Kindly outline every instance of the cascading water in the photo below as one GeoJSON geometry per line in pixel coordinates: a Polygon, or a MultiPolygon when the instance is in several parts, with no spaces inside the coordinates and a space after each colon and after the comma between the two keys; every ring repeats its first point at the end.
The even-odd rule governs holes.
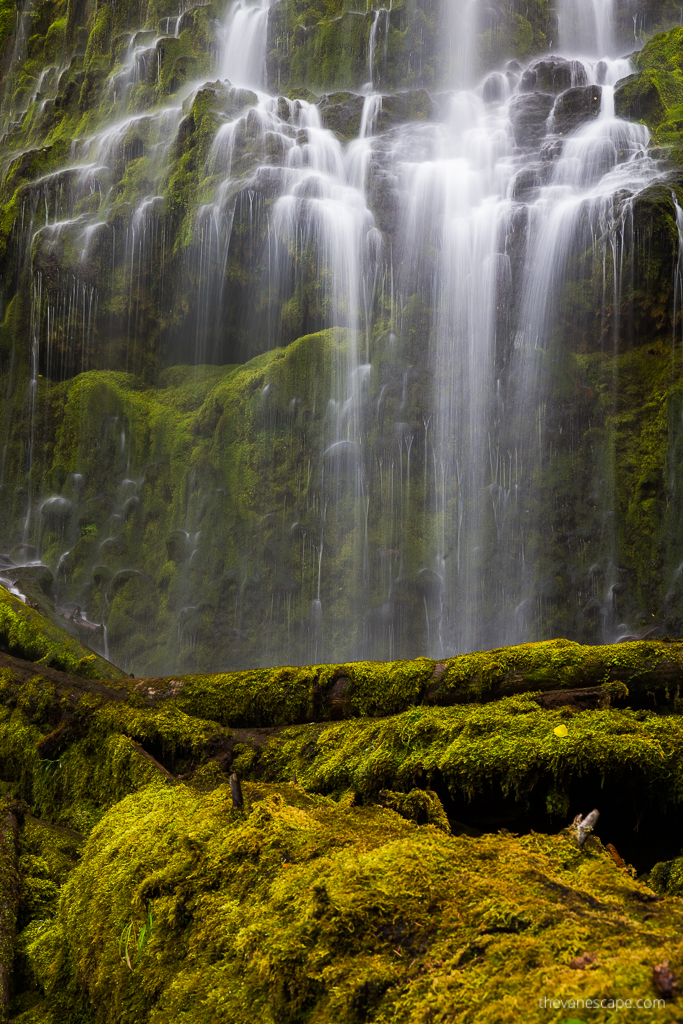
{"type": "Polygon", "coordinates": [[[265,63],[268,14],[271,0],[258,0],[254,3],[247,3],[239,0],[231,8],[226,22],[223,51],[220,66],[221,76],[235,85],[258,89],[264,86],[266,74],[265,63]]]}
{"type": "Polygon", "coordinates": [[[560,0],[558,11],[558,27],[561,44],[564,51],[584,57],[602,57],[612,54],[614,46],[613,17],[614,0],[560,0]]]}
{"type": "MultiPolygon", "coordinates": [[[[599,623],[591,635],[612,640],[620,628],[615,603],[619,556],[611,441],[600,439],[595,500],[601,532],[565,554],[557,570],[546,550],[544,502],[553,501],[553,482],[575,458],[555,402],[564,331],[589,332],[598,350],[618,353],[624,326],[618,318],[624,273],[632,273],[633,205],[662,170],[648,150],[648,130],[614,115],[614,86],[632,70],[628,59],[614,59],[614,23],[609,0],[566,0],[559,8],[559,56],[511,62],[473,86],[481,11],[469,2],[444,29],[445,47],[459,87],[429,96],[423,91],[377,93],[379,50],[387,61],[391,6],[369,12],[365,82],[360,93],[290,98],[269,94],[269,51],[294,45],[286,36],[270,39],[271,5],[238,1],[230,6],[219,36],[216,82],[178,85],[174,104],[137,113],[135,95],[143,81],[163,82],[162,55],[178,42],[189,15],[166,20],[162,32],[131,32],[123,61],[109,80],[113,123],[73,147],[70,163],[27,186],[17,252],[30,254],[33,290],[29,476],[41,441],[36,432],[39,373],[59,381],[96,366],[104,317],[116,341],[117,368],[139,374],[149,351],[148,325],[152,320],[177,364],[195,364],[198,388],[212,364],[235,364],[321,331],[334,330],[314,369],[301,367],[285,412],[268,381],[253,396],[255,423],[287,422],[297,467],[280,507],[263,507],[247,530],[239,517],[227,527],[201,518],[221,487],[201,495],[201,473],[192,468],[167,549],[178,566],[177,630],[158,664],[168,667],[194,651],[201,626],[201,588],[220,571],[232,597],[222,629],[239,639],[252,628],[249,595],[269,571],[273,580],[267,629],[278,637],[256,659],[281,662],[451,653],[555,635],[559,603],[552,586],[591,555],[590,583],[574,581],[565,605],[593,603],[599,623]],[[200,102],[214,134],[190,157],[204,167],[195,217],[184,222],[185,247],[179,259],[169,189],[200,102]],[[568,285],[579,274],[597,305],[591,312],[568,285]],[[133,205],[123,184],[129,166],[141,181],[133,205]],[[127,295],[125,318],[114,312],[113,287],[127,295]],[[226,568],[219,543],[235,546],[234,565],[226,568]],[[261,542],[276,520],[279,540],[261,542]],[[306,405],[317,434],[298,413],[306,405]]],[[[111,533],[89,557],[97,570],[114,552],[122,526],[141,504],[147,484],[111,497],[111,533]]],[[[115,457],[124,481],[149,459],[123,431],[115,457]]],[[[36,531],[36,502],[26,504],[24,545],[36,531]]],[[[67,559],[59,564],[65,593],[75,592],[67,559]]],[[[138,570],[120,555],[117,578],[138,570]]],[[[109,616],[114,595],[105,589],[100,611],[109,616]]],[[[111,418],[112,438],[123,422],[119,412],[111,418]]]]}

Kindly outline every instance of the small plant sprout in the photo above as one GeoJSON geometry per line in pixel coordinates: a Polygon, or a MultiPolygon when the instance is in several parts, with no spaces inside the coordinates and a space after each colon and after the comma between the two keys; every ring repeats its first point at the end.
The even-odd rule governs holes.
{"type": "Polygon", "coordinates": [[[151,938],[153,930],[153,920],[150,906],[148,903],[146,921],[139,929],[133,920],[123,929],[119,939],[119,954],[126,963],[128,967],[132,972],[135,959],[142,951],[151,938]]]}

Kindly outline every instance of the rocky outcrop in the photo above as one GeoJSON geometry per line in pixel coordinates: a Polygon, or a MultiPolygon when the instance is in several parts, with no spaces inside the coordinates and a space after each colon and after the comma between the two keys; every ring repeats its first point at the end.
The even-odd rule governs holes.
{"type": "Polygon", "coordinates": [[[527,92],[539,91],[558,94],[566,91],[573,87],[578,87],[586,84],[586,73],[582,64],[578,61],[571,61],[557,57],[550,57],[533,62],[521,76],[521,90],[527,92]]]}
{"type": "Polygon", "coordinates": [[[524,149],[536,148],[540,143],[546,132],[546,123],[554,104],[554,97],[550,94],[539,92],[535,92],[527,95],[521,95],[513,98],[510,105],[510,116],[517,145],[524,149]]]}
{"type": "Polygon", "coordinates": [[[552,117],[553,128],[560,135],[565,135],[575,130],[588,121],[595,119],[600,112],[602,87],[595,85],[572,88],[561,94],[557,99],[553,108],[552,117]]]}

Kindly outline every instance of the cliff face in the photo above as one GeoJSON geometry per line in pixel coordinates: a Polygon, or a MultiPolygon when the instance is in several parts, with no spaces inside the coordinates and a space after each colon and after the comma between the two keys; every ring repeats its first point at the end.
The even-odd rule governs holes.
{"type": "MultiPolygon", "coordinates": [[[[2,162],[0,242],[3,306],[0,334],[0,530],[2,550],[16,566],[40,560],[55,577],[45,588],[61,609],[104,625],[99,649],[128,670],[145,673],[369,657],[391,659],[559,635],[596,642],[657,625],[675,635],[681,631],[680,327],[678,127],[679,29],[648,42],[615,95],[616,113],[649,124],[658,172],[580,218],[561,255],[542,342],[524,339],[535,200],[569,132],[593,122],[602,85],[586,85],[575,63],[541,55],[554,47],[558,30],[548,4],[490,5],[470,24],[446,22],[441,4],[411,0],[361,14],[340,4],[289,1],[253,10],[250,86],[232,84],[226,70],[242,67],[228,42],[240,14],[209,3],[178,12],[161,4],[35,4],[2,9],[2,162]],[[485,110],[513,85],[511,160],[531,154],[511,183],[502,236],[474,273],[449,261],[450,196],[438,218],[423,199],[409,202],[415,156],[432,148],[438,163],[441,126],[450,123],[453,81],[476,81],[506,60],[469,101],[485,110]],[[447,311],[442,284],[490,274],[487,320],[461,328],[461,309],[447,311]],[[462,351],[449,353],[440,340],[462,336],[462,351]],[[315,170],[320,180],[294,179],[301,168],[315,170]]],[[[637,11],[638,34],[670,25],[674,8],[649,3],[637,11]]],[[[625,6],[615,9],[614,39],[633,48],[633,16],[625,6]]],[[[617,162],[631,151],[616,139],[617,162]]],[[[426,193],[437,196],[451,170],[426,193]]]]}

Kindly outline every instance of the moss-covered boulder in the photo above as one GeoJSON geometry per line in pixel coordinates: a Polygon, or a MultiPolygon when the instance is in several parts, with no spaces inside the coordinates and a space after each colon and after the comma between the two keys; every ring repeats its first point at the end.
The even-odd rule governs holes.
{"type": "Polygon", "coordinates": [[[675,156],[679,147],[681,124],[681,105],[683,101],[683,31],[679,28],[657,35],[649,40],[635,59],[637,72],[618,83],[615,93],[615,110],[618,115],[645,123],[659,142],[673,144],[675,157],[679,163],[681,158],[675,156]]]}
{"type": "Polygon", "coordinates": [[[652,69],[647,69],[642,72],[636,73],[621,80],[615,94],[615,110],[618,115],[634,120],[642,121],[652,128],[656,128],[665,118],[667,111],[667,104],[662,94],[661,75],[652,69]]]}

